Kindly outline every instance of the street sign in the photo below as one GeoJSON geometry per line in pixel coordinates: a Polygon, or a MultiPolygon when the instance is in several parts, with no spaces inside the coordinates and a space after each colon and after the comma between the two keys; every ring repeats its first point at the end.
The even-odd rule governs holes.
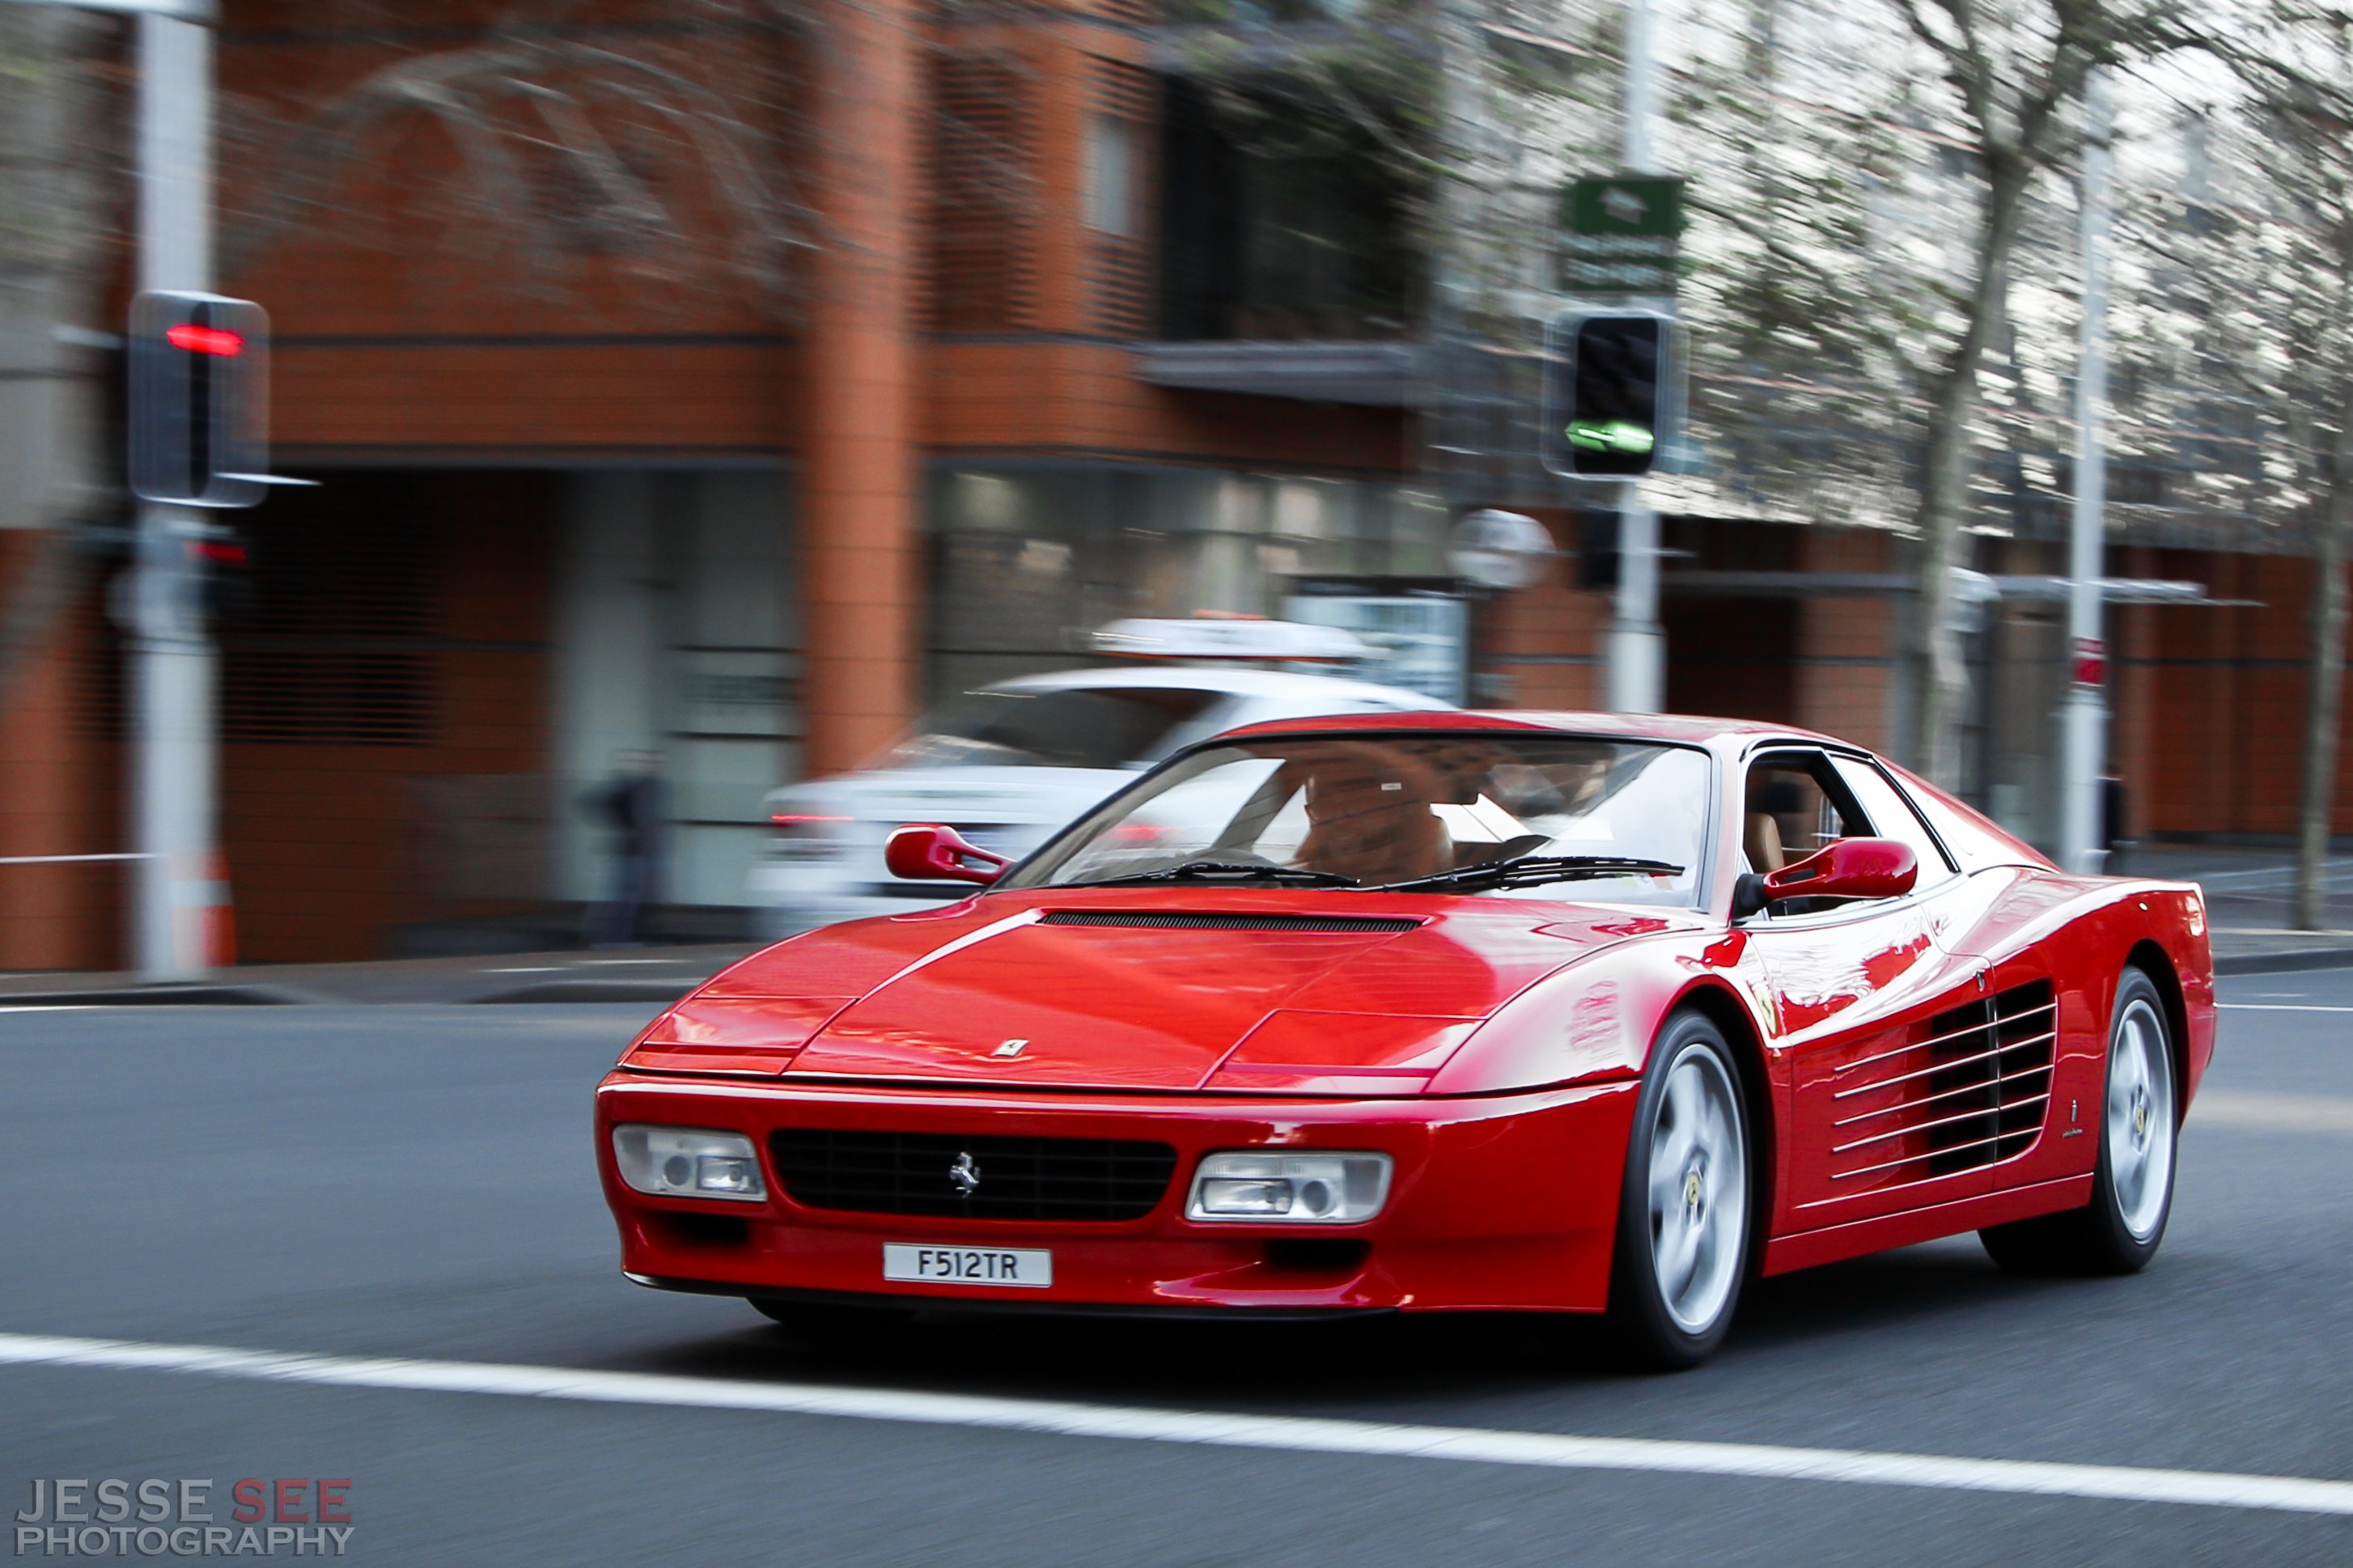
{"type": "Polygon", "coordinates": [[[1674,293],[1683,214],[1683,180],[1679,177],[1612,176],[1575,180],[1565,195],[1558,286],[1562,292],[1578,296],[1612,295],[1670,297],[1674,293]]]}
{"type": "Polygon", "coordinates": [[[1537,521],[1524,514],[1485,508],[1461,517],[1450,540],[1450,563],[1458,577],[1479,587],[1499,591],[1525,590],[1541,579],[1549,558],[1556,552],[1549,531],[1537,521]]]}

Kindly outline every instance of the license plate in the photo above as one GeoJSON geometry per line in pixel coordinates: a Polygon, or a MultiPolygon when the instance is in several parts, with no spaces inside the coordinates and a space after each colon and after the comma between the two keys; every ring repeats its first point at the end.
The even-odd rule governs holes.
{"type": "Polygon", "coordinates": [[[882,1273],[885,1280],[1010,1287],[1046,1288],[1052,1284],[1052,1258],[1050,1250],[945,1247],[887,1244],[883,1247],[882,1273]]]}

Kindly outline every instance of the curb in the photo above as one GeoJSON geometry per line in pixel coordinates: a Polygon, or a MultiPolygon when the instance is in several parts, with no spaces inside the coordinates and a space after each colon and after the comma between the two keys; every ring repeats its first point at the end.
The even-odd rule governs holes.
{"type": "Polygon", "coordinates": [[[2353,946],[2284,952],[2236,954],[2215,958],[2213,970],[2217,976],[2301,972],[2353,966],[2353,946]]]}
{"type": "Polygon", "coordinates": [[[470,1003],[484,1005],[517,1005],[577,1003],[641,1003],[661,1005],[674,1003],[702,982],[702,977],[672,984],[625,979],[572,978],[533,983],[470,998],[470,1003]]]}
{"type": "Polygon", "coordinates": [[[67,1007],[149,1005],[294,1005],[312,1000],[300,994],[260,987],[195,983],[132,987],[0,994],[0,1007],[67,1007]]]}

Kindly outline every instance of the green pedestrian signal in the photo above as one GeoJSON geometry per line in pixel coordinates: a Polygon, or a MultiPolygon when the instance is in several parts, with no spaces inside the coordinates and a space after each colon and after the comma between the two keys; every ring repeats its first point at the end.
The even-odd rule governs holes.
{"type": "Polygon", "coordinates": [[[1581,451],[1609,452],[1636,455],[1651,453],[1654,444],[1654,434],[1648,428],[1624,421],[1607,424],[1571,422],[1566,434],[1572,447],[1581,451]]]}

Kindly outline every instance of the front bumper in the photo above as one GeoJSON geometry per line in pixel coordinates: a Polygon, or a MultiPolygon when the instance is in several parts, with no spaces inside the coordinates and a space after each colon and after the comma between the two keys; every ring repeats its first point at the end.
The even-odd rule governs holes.
{"type": "Polygon", "coordinates": [[[1601,1310],[1636,1084],[1623,1081],[1498,1097],[1338,1101],[1174,1095],[1055,1094],[693,1079],[616,1069],[598,1087],[596,1125],[599,1166],[620,1235],[623,1271],[649,1284],[751,1296],[807,1292],[1027,1307],[1203,1310],[1254,1308],[1282,1313],[1382,1310],[1601,1310]],[[1176,1173],[1153,1210],[1132,1222],[1042,1222],[847,1213],[799,1205],[784,1190],[769,1153],[768,1134],[784,1127],[957,1134],[1156,1140],[1176,1148],[1176,1173]],[[1207,1152],[1260,1147],[1383,1151],[1396,1162],[1389,1196],[1381,1215],[1356,1226],[1191,1221],[1182,1214],[1195,1166],[1207,1152]],[[622,1184],[613,1163],[610,1128],[624,1121],[743,1131],[759,1150],[769,1195],[761,1203],[648,1196],[622,1184]],[[1052,1249],[1054,1282],[1043,1289],[882,1280],[884,1242],[1052,1249]]]}

